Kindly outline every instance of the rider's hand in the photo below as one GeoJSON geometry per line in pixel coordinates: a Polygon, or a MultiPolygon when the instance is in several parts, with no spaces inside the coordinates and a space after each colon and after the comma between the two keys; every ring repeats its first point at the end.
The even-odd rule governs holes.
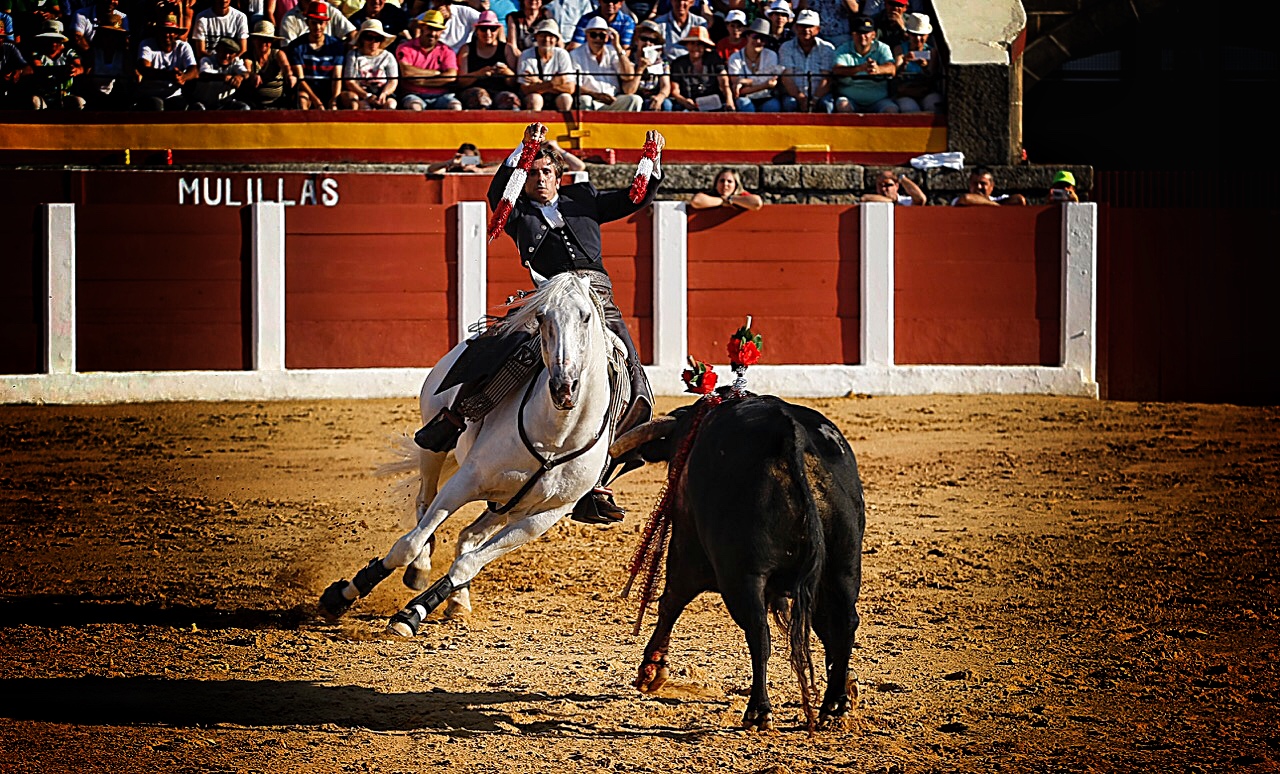
{"type": "Polygon", "coordinates": [[[525,130],[524,137],[524,143],[532,142],[541,143],[545,140],[547,132],[547,127],[537,122],[528,125],[525,130]]]}
{"type": "Polygon", "coordinates": [[[658,151],[660,154],[665,146],[665,139],[659,131],[655,130],[649,130],[646,135],[646,143],[651,141],[655,142],[658,151]]]}

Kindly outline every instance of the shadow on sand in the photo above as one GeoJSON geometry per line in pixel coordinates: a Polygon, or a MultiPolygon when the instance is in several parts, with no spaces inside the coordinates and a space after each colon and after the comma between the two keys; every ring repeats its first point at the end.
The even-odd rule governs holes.
{"type": "Polygon", "coordinates": [[[102,596],[65,594],[61,595],[40,595],[0,598],[0,628],[30,625],[47,627],[113,623],[188,628],[193,624],[207,630],[232,628],[293,630],[315,615],[311,607],[300,605],[285,609],[262,609],[238,608],[233,610],[221,609],[213,605],[199,606],[162,603],[140,603],[128,601],[123,595],[102,596]]]}

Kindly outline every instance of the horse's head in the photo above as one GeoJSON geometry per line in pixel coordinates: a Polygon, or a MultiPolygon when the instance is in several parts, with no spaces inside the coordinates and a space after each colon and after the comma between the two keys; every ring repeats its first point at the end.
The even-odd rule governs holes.
{"type": "Polygon", "coordinates": [[[548,371],[548,385],[553,406],[561,410],[570,410],[579,402],[582,372],[594,355],[591,349],[593,331],[603,330],[603,311],[586,278],[565,272],[550,279],[532,296],[527,310],[531,313],[540,333],[543,361],[548,371]]]}

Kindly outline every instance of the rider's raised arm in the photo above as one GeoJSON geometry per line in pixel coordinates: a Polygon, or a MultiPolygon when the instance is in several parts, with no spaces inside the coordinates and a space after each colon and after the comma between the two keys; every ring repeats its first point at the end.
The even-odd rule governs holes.
{"type": "Polygon", "coordinates": [[[661,165],[662,149],[666,142],[658,132],[650,132],[648,139],[653,138],[657,139],[657,153],[653,161],[653,170],[643,198],[639,203],[631,202],[629,188],[601,193],[597,197],[597,215],[600,222],[608,222],[626,217],[648,206],[654,201],[655,195],[663,177],[661,165]]]}
{"type": "Polygon", "coordinates": [[[487,194],[487,198],[491,207],[497,209],[508,181],[513,173],[519,160],[524,144],[517,146],[514,150],[498,168],[491,181],[487,194]]]}

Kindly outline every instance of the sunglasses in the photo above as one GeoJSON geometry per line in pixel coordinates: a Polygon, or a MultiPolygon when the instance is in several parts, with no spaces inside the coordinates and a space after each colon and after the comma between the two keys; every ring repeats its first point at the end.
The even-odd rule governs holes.
{"type": "Polygon", "coordinates": [[[608,36],[606,32],[598,31],[595,31],[587,33],[587,37],[591,39],[602,40],[607,38],[608,36]]]}

